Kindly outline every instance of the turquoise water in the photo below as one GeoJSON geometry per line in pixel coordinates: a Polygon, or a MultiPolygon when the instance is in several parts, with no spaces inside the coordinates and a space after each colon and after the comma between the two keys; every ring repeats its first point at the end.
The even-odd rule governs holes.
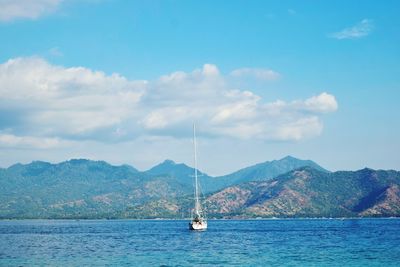
{"type": "Polygon", "coordinates": [[[360,219],[328,220],[209,220],[209,230],[202,232],[192,232],[188,230],[188,221],[178,220],[154,221],[114,220],[108,221],[50,221],[0,221],[0,266],[82,266],[86,265],[115,266],[269,266],[400,266],[400,219],[360,219]]]}

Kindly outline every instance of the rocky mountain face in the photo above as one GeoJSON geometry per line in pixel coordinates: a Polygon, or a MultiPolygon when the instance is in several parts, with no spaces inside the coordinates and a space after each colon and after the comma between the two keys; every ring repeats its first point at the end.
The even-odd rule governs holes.
{"type": "MultiPolygon", "coordinates": [[[[0,218],[180,218],[187,217],[193,205],[193,169],[185,164],[178,164],[172,161],[166,161],[143,173],[128,165],[114,166],[102,161],[93,161],[80,159],[54,164],[37,161],[26,165],[17,164],[5,169],[0,169],[0,218]]],[[[210,217],[334,217],[357,216],[400,216],[400,173],[395,171],[377,171],[366,169],[354,172],[329,172],[313,162],[301,160],[291,157],[287,157],[279,160],[257,164],[226,176],[212,177],[200,172],[203,191],[206,191],[204,202],[210,217]]]]}
{"type": "Polygon", "coordinates": [[[258,181],[240,184],[235,186],[229,187],[207,197],[206,202],[210,216],[219,217],[241,216],[246,217],[338,217],[361,216],[400,216],[400,172],[392,171],[378,171],[367,169],[356,171],[345,171],[329,173],[308,167],[303,167],[267,181],[258,181]]]}

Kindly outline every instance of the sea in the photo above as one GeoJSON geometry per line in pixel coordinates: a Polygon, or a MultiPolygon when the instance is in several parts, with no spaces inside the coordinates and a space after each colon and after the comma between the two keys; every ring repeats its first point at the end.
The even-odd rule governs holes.
{"type": "Polygon", "coordinates": [[[207,231],[198,232],[188,231],[188,220],[20,220],[0,221],[0,266],[342,266],[400,266],[400,219],[281,219],[259,220],[209,220],[207,231]]]}

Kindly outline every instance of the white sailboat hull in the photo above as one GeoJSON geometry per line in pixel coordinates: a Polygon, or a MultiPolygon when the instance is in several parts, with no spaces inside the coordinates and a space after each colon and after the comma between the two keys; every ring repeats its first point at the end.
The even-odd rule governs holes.
{"type": "Polygon", "coordinates": [[[193,221],[189,223],[189,229],[192,230],[206,230],[207,228],[207,222],[205,221],[199,222],[193,221]]]}

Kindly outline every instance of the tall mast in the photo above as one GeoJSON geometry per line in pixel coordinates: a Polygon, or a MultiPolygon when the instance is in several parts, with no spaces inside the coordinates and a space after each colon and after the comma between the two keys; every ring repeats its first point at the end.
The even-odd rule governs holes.
{"type": "Polygon", "coordinates": [[[195,215],[200,215],[199,212],[200,208],[198,188],[198,183],[197,164],[197,156],[196,137],[196,133],[195,122],[193,125],[193,136],[194,154],[194,168],[195,186],[195,215]]]}

